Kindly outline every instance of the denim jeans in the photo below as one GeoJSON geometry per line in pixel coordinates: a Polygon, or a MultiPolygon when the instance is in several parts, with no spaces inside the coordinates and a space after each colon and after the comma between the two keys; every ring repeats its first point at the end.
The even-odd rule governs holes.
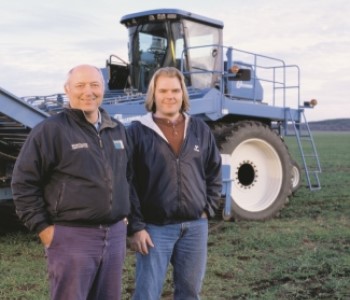
{"type": "Polygon", "coordinates": [[[205,217],[203,219],[176,224],[158,226],[150,224],[147,225],[146,230],[150,235],[155,247],[149,249],[149,255],[136,254],[136,285],[133,300],[153,300],[160,299],[163,285],[166,276],[169,263],[173,266],[174,300],[196,300],[200,299],[200,293],[205,273],[207,257],[208,221],[205,217]]]}
{"type": "Polygon", "coordinates": [[[120,300],[122,291],[122,270],[126,252],[126,224],[123,220],[113,225],[96,227],[72,227],[55,225],[54,237],[50,246],[46,250],[50,288],[51,299],[78,300],[94,299],[99,300],[120,300]]]}

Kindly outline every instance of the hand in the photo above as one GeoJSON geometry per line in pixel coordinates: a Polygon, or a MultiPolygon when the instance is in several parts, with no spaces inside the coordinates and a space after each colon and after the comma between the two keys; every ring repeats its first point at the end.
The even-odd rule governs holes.
{"type": "Polygon", "coordinates": [[[43,230],[39,233],[39,237],[42,243],[45,247],[49,247],[52,241],[54,233],[54,225],[51,225],[43,230]]]}
{"type": "Polygon", "coordinates": [[[133,235],[130,240],[130,245],[131,249],[140,253],[144,255],[147,255],[148,253],[148,247],[154,247],[154,245],[152,241],[150,236],[146,230],[142,230],[133,234],[133,235]]]}

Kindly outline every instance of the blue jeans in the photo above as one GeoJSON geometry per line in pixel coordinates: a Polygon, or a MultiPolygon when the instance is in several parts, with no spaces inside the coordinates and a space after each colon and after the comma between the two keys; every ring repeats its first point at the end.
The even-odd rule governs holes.
{"type": "Polygon", "coordinates": [[[173,265],[174,300],[196,300],[200,299],[200,293],[205,273],[207,257],[208,223],[208,219],[202,218],[203,219],[176,224],[165,225],[159,226],[148,224],[146,228],[147,232],[149,233],[155,247],[149,249],[149,255],[136,254],[136,285],[133,300],[153,300],[160,299],[163,285],[166,276],[169,263],[173,265]]]}
{"type": "Polygon", "coordinates": [[[54,236],[51,244],[46,250],[50,288],[50,299],[78,300],[94,299],[99,300],[120,300],[122,291],[122,270],[126,252],[126,224],[123,220],[113,225],[96,227],[72,227],[55,225],[54,236]]]}

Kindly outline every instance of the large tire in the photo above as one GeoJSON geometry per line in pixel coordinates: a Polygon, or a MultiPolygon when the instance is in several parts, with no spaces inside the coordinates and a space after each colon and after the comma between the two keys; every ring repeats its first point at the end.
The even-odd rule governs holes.
{"type": "Polygon", "coordinates": [[[290,156],[286,146],[281,138],[273,131],[268,126],[256,121],[242,121],[235,124],[218,126],[214,126],[213,131],[222,154],[223,164],[230,164],[230,176],[233,181],[231,193],[232,203],[232,215],[235,220],[266,220],[277,216],[288,201],[288,197],[292,194],[292,168],[290,156]]]}

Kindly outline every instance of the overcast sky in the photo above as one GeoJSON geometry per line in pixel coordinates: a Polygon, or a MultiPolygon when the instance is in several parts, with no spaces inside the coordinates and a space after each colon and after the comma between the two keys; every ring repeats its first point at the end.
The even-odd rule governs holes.
{"type": "Polygon", "coordinates": [[[138,1],[101,0],[97,1],[77,0],[3,0],[0,5],[0,86],[17,96],[44,95],[62,92],[66,73],[71,67],[81,63],[89,63],[103,68],[110,54],[115,54],[127,60],[127,29],[119,23],[122,16],[139,11],[160,8],[177,8],[224,21],[224,45],[283,59],[288,64],[297,64],[301,70],[301,97],[303,101],[316,98],[319,104],[316,108],[307,111],[307,120],[321,120],[335,118],[350,118],[350,1],[346,0],[239,0],[215,0],[138,1]]]}

